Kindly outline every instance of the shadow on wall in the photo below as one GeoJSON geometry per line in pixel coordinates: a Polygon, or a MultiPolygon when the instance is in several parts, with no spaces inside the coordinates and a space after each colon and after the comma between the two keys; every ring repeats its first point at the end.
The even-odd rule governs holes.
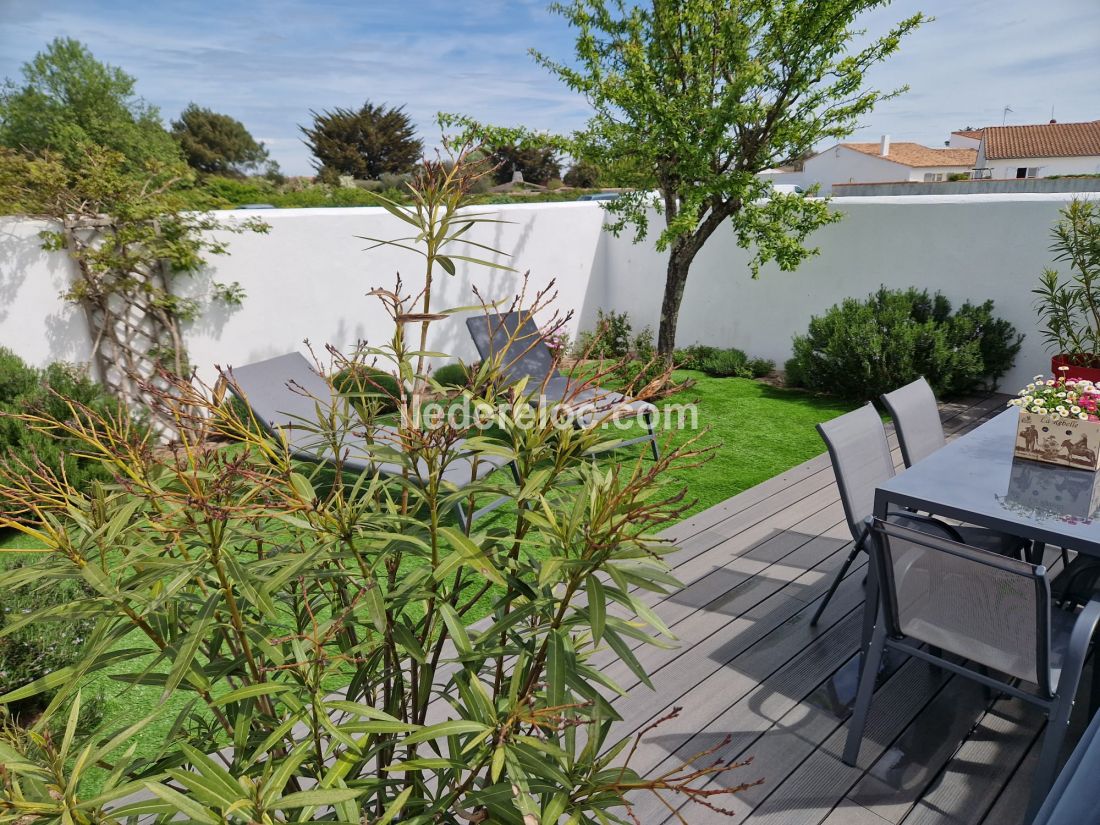
{"type": "Polygon", "coordinates": [[[59,296],[71,287],[75,265],[65,252],[48,252],[43,249],[39,233],[49,226],[38,219],[11,217],[0,220],[0,324],[4,325],[6,344],[27,360],[41,366],[53,361],[86,362],[91,360],[91,342],[80,310],[59,296]],[[52,307],[48,313],[42,314],[42,307],[52,307]],[[35,280],[26,280],[33,273],[35,280]]]}
{"type": "Polygon", "coordinates": [[[42,242],[36,231],[30,234],[26,231],[14,231],[9,227],[19,227],[25,230],[30,222],[14,219],[0,226],[0,323],[6,321],[29,271],[45,261],[52,272],[56,268],[56,264],[42,248],[42,242]]]}

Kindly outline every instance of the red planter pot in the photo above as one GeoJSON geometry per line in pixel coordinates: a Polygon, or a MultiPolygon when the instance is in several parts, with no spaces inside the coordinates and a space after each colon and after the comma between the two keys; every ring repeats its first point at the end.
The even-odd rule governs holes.
{"type": "Polygon", "coordinates": [[[1052,357],[1051,362],[1051,368],[1053,376],[1058,377],[1064,374],[1058,370],[1063,366],[1069,368],[1065,375],[1067,380],[1088,380],[1100,386],[1100,367],[1088,367],[1078,366],[1074,363],[1075,355],[1060,354],[1052,357]]]}

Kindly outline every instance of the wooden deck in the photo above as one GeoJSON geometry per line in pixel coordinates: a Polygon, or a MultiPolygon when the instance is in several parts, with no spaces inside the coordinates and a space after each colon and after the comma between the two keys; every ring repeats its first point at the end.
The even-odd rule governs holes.
{"type": "MultiPolygon", "coordinates": [[[[614,701],[623,718],[615,733],[628,736],[680,706],[681,713],[645,735],[631,765],[647,776],[695,761],[700,769],[716,760],[753,762],[713,780],[731,786],[762,779],[763,783],[737,795],[712,800],[737,814],[732,820],[669,795],[667,807],[652,795],[639,798],[634,814],[642,825],[679,821],[674,809],[696,825],[723,822],[804,825],[930,825],[934,823],[1010,825],[1021,823],[1043,719],[1034,708],[1007,697],[991,701],[976,683],[934,670],[917,659],[899,662],[878,689],[857,769],[840,761],[855,686],[866,557],[851,570],[816,629],[809,628],[810,617],[849,550],[851,542],[827,455],[822,455],[675,526],[665,534],[681,548],[670,558],[684,589],[650,603],[678,637],[676,650],[638,647],[637,654],[652,676],[655,691],[637,683],[618,663],[610,671],[630,692],[614,701]],[[717,746],[718,750],[702,759],[692,756],[717,746]]],[[[1005,407],[1003,396],[944,406],[943,417],[949,436],[964,432],[1005,407]]],[[[891,435],[896,463],[902,460],[891,435]]]]}

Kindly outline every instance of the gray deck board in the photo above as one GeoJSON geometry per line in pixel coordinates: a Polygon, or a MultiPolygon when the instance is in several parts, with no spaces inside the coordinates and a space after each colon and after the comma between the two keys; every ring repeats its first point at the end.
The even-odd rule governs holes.
{"type": "MultiPolygon", "coordinates": [[[[634,646],[655,687],[650,691],[618,663],[601,662],[626,693],[612,701],[623,719],[614,726],[612,738],[632,736],[678,707],[679,714],[644,735],[630,763],[644,775],[663,773],[686,763],[698,769],[720,760],[750,764],[710,780],[710,790],[762,779],[763,783],[735,795],[711,799],[735,814],[730,820],[667,792],[664,802],[642,794],[635,800],[634,815],[645,825],[686,821],[703,825],[724,821],[774,825],[1018,825],[1042,720],[1032,711],[1004,698],[994,700],[972,682],[933,669],[919,660],[897,661],[879,686],[857,768],[840,762],[854,686],[863,597],[864,560],[859,560],[840,587],[818,628],[809,628],[809,619],[852,545],[827,456],[821,455],[692,517],[665,532],[678,548],[668,559],[684,588],[668,594],[644,594],[644,600],[668,623],[678,642],[674,649],[634,646]]],[[[943,406],[941,412],[949,438],[964,432],[1004,408],[1005,397],[992,396],[943,406]]],[[[901,465],[894,435],[889,433],[896,463],[901,465]]]]}

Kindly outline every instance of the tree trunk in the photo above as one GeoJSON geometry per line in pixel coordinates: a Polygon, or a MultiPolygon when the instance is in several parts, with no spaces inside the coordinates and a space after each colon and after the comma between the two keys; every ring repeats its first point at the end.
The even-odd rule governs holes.
{"type": "Polygon", "coordinates": [[[689,244],[680,241],[673,244],[667,267],[657,344],[657,351],[666,367],[672,365],[672,357],[675,347],[678,316],[690,266],[695,254],[689,244]]]}

